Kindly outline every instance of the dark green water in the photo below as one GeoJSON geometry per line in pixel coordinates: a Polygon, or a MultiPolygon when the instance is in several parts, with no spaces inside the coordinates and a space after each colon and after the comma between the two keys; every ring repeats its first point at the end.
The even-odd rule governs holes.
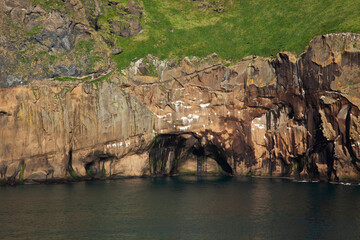
{"type": "Polygon", "coordinates": [[[55,185],[29,185],[0,187],[0,239],[360,239],[360,186],[348,186],[319,183],[299,183],[277,179],[234,178],[214,177],[201,178],[187,176],[174,178],[155,178],[85,182],[55,185]]]}

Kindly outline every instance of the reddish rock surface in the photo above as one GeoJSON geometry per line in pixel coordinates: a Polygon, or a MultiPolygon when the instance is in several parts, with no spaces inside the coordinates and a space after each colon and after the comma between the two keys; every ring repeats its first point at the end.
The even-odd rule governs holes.
{"type": "Polygon", "coordinates": [[[26,86],[0,90],[0,133],[2,140],[0,144],[0,169],[3,180],[7,182],[52,180],[125,176],[137,176],[154,174],[203,173],[218,173],[240,175],[286,177],[301,179],[333,181],[357,181],[360,177],[360,115],[359,111],[360,61],[360,35],[345,33],[320,36],[313,39],[304,53],[299,58],[290,53],[279,53],[276,59],[248,57],[229,67],[224,66],[214,54],[202,60],[185,58],[179,63],[160,61],[156,57],[149,56],[134,63],[120,75],[113,75],[106,81],[95,83],[80,83],[34,82],[26,86]]]}

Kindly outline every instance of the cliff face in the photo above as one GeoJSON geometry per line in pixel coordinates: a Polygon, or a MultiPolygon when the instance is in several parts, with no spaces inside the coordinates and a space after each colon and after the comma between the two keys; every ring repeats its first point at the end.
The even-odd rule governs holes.
{"type": "Polygon", "coordinates": [[[185,58],[180,63],[161,61],[149,56],[136,62],[121,74],[113,74],[106,80],[95,82],[33,82],[28,85],[0,90],[0,171],[3,181],[36,181],[123,176],[138,176],[154,174],[175,174],[183,172],[221,172],[226,174],[306,178],[314,180],[332,180],[353,181],[360,178],[360,115],[359,111],[360,61],[360,34],[331,34],[314,38],[304,53],[298,58],[290,53],[281,53],[274,59],[249,57],[231,66],[225,66],[213,55],[202,60],[185,58]]]}

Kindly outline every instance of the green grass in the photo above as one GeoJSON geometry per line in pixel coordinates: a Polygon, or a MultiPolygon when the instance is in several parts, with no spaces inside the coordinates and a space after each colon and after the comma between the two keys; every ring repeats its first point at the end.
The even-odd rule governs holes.
{"type": "Polygon", "coordinates": [[[102,173],[102,177],[105,178],[106,178],[106,170],[103,162],[102,173]]]}
{"type": "Polygon", "coordinates": [[[26,32],[27,37],[31,37],[41,33],[43,30],[43,26],[41,25],[37,26],[36,26],[31,29],[31,30],[26,32]]]}
{"type": "Polygon", "coordinates": [[[89,177],[93,177],[93,174],[91,169],[87,169],[86,172],[89,177]]]}
{"type": "MultiPolygon", "coordinates": [[[[96,79],[90,81],[90,83],[96,83],[100,81],[106,81],[104,80],[108,81],[110,77],[111,77],[113,73],[108,73],[110,74],[107,74],[103,76],[96,79]]],[[[86,80],[88,80],[87,78],[86,80]]]]}
{"type": "Polygon", "coordinates": [[[347,175],[342,175],[340,178],[341,181],[350,182],[360,183],[360,179],[351,177],[347,175]]]}
{"type": "Polygon", "coordinates": [[[164,59],[177,59],[187,56],[196,56],[203,57],[215,52],[223,59],[235,61],[249,55],[268,56],[275,55],[280,51],[289,51],[300,54],[314,36],[334,32],[343,32],[347,31],[360,32],[360,5],[357,1],[349,0],[320,0],[316,1],[306,0],[299,1],[279,0],[234,0],[224,1],[225,12],[219,13],[209,10],[197,9],[197,2],[185,0],[143,0],[145,14],[142,20],[144,32],[129,38],[116,37],[118,46],[124,49],[124,53],[112,57],[120,69],[126,67],[134,59],[143,57],[150,53],[164,59]],[[152,20],[157,21],[155,25],[152,20]]]}
{"type": "Polygon", "coordinates": [[[179,169],[179,173],[192,174],[196,174],[197,172],[196,171],[192,171],[183,169],[179,169]]]}
{"type": "Polygon", "coordinates": [[[65,9],[65,5],[64,1],[54,0],[33,0],[33,2],[36,6],[38,4],[42,6],[44,9],[48,11],[53,10],[60,10],[60,11],[65,9]]]}
{"type": "Polygon", "coordinates": [[[81,78],[65,77],[55,77],[54,80],[61,81],[86,81],[91,80],[91,76],[86,76],[88,77],[81,78]]]}
{"type": "Polygon", "coordinates": [[[23,181],[23,178],[25,166],[25,164],[23,160],[21,163],[20,173],[19,177],[19,181],[22,185],[23,181]]]}
{"type": "Polygon", "coordinates": [[[75,172],[72,167],[69,169],[69,173],[71,177],[75,180],[78,180],[79,178],[75,172]]]}
{"type": "Polygon", "coordinates": [[[84,52],[88,55],[90,54],[93,49],[94,51],[95,45],[94,47],[95,41],[92,39],[88,40],[83,40],[78,42],[75,48],[77,52],[78,51],[80,52],[84,52]]]}

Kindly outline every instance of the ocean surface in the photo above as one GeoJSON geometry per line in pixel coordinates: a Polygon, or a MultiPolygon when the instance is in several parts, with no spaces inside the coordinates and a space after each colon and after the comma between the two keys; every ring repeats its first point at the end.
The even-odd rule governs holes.
{"type": "Polygon", "coordinates": [[[360,239],[360,185],[350,186],[322,183],[307,183],[281,179],[267,179],[239,177],[208,177],[184,176],[182,177],[142,178],[84,182],[50,185],[34,185],[4,186],[0,187],[0,239],[171,239],[331,239],[360,239]]]}

